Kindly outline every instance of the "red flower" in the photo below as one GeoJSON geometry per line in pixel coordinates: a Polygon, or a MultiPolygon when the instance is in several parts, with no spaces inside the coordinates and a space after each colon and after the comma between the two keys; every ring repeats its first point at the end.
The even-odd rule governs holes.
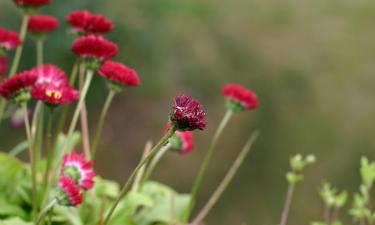
{"type": "Polygon", "coordinates": [[[20,94],[20,91],[27,89],[34,85],[37,79],[37,78],[34,74],[29,71],[25,71],[9,78],[1,83],[0,84],[0,95],[7,99],[15,98],[17,94],[20,94]]]}
{"type": "Polygon", "coordinates": [[[80,155],[73,151],[73,152],[65,156],[62,168],[62,174],[69,177],[73,179],[77,185],[86,190],[91,189],[94,185],[94,180],[93,180],[96,174],[95,173],[92,168],[93,166],[93,161],[86,161],[86,160],[83,154],[80,155]]]}
{"type": "MultiPolygon", "coordinates": [[[[189,153],[193,150],[195,146],[193,132],[191,131],[176,131],[174,135],[170,138],[169,142],[171,146],[172,149],[175,150],[181,154],[185,154],[189,153]]],[[[165,127],[164,132],[166,133],[172,126],[169,122],[165,127]]]]}
{"type": "Polygon", "coordinates": [[[80,187],[75,184],[74,180],[69,177],[65,176],[64,176],[59,179],[59,186],[60,188],[59,193],[57,197],[58,202],[60,205],[69,206],[76,206],[83,202],[83,195],[81,191],[80,192],[80,187]]]}
{"type": "Polygon", "coordinates": [[[50,84],[56,87],[66,86],[68,83],[67,77],[65,73],[60,69],[56,66],[50,64],[46,64],[34,68],[30,71],[37,77],[36,85],[39,85],[50,84]]]}
{"type": "Polygon", "coordinates": [[[136,71],[126,66],[121,63],[108,60],[102,65],[98,72],[100,75],[116,83],[118,83],[125,86],[139,86],[141,83],[136,71]]]}
{"type": "Polygon", "coordinates": [[[40,100],[48,104],[54,105],[67,104],[72,102],[78,100],[79,96],[78,91],[69,85],[61,86],[56,86],[52,84],[45,84],[41,85],[36,85],[32,87],[31,94],[32,98],[36,100],[40,100]]]}
{"type": "Polygon", "coordinates": [[[67,22],[71,25],[73,26],[73,31],[76,32],[86,34],[99,34],[111,32],[113,29],[113,22],[104,16],[99,14],[93,14],[88,11],[84,10],[86,11],[74,11],[70,13],[67,17],[67,22]]]}
{"type": "Polygon", "coordinates": [[[180,95],[175,98],[175,102],[171,114],[170,119],[173,124],[177,129],[182,131],[199,129],[203,130],[206,125],[205,117],[205,113],[202,106],[200,102],[187,95],[180,95]]]}
{"type": "Polygon", "coordinates": [[[13,0],[15,3],[16,4],[23,7],[40,7],[44,5],[50,4],[51,2],[51,0],[13,0]]]}
{"type": "Polygon", "coordinates": [[[6,56],[1,56],[0,54],[0,76],[4,75],[8,69],[8,60],[6,56]]]}
{"type": "MultiPolygon", "coordinates": [[[[223,95],[231,102],[233,102],[239,105],[244,108],[249,109],[254,109],[258,107],[259,103],[256,95],[251,91],[238,84],[226,84],[222,90],[223,95]]],[[[235,107],[235,106],[236,105],[232,106],[235,107]]]]}
{"type": "Polygon", "coordinates": [[[6,30],[2,28],[0,28],[0,48],[4,48],[7,50],[12,50],[19,46],[22,42],[17,32],[6,30]]]}
{"type": "Polygon", "coordinates": [[[54,31],[59,25],[59,22],[55,17],[47,15],[33,15],[32,17],[31,15],[28,24],[28,31],[34,33],[46,33],[54,31]]]}
{"type": "Polygon", "coordinates": [[[73,42],[72,49],[74,53],[78,56],[82,58],[90,58],[102,61],[102,60],[106,60],[113,57],[117,55],[118,51],[118,49],[117,45],[112,42],[109,41],[101,36],[90,35],[88,36],[84,36],[79,38],[73,42]]]}

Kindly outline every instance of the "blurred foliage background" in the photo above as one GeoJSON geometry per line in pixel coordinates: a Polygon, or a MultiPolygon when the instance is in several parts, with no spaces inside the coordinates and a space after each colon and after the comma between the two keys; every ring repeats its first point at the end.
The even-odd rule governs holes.
{"type": "MultiPolygon", "coordinates": [[[[261,135],[237,177],[207,220],[208,224],[277,224],[286,192],[286,183],[284,175],[288,168],[289,157],[296,153],[315,153],[319,162],[306,171],[306,179],[297,189],[290,216],[290,224],[306,224],[310,221],[321,219],[322,204],[316,191],[323,180],[328,180],[341,189],[356,190],[359,183],[359,159],[362,154],[374,160],[375,106],[374,102],[375,38],[374,19],[375,2],[370,0],[313,0],[309,1],[287,0],[126,0],[55,0],[54,4],[42,9],[41,13],[52,14],[61,19],[61,27],[47,40],[46,62],[56,64],[69,72],[75,57],[70,51],[71,37],[64,19],[69,12],[75,9],[85,9],[104,14],[113,19],[116,25],[116,31],[107,37],[120,44],[120,55],[116,58],[137,69],[143,82],[141,87],[127,90],[115,99],[106,124],[96,169],[101,176],[123,182],[140,157],[146,140],[158,140],[166,122],[173,96],[179,93],[188,93],[201,100],[207,109],[208,126],[205,131],[196,132],[197,148],[194,153],[183,157],[170,153],[158,168],[154,178],[170,185],[180,192],[188,192],[208,143],[225,111],[220,89],[226,82],[238,82],[255,91],[261,100],[261,106],[257,111],[238,114],[227,129],[206,177],[199,199],[199,206],[204,203],[225,173],[250,132],[259,128],[261,135]]],[[[97,77],[89,94],[89,106],[90,128],[94,128],[107,91],[101,79],[97,77]]],[[[0,26],[17,31],[20,23],[20,14],[10,0],[0,0],[0,26]]],[[[6,151],[24,138],[24,131],[4,126],[0,133],[2,150],[6,151]]],[[[34,48],[29,38],[21,66],[24,70],[35,65],[34,48]]]]}

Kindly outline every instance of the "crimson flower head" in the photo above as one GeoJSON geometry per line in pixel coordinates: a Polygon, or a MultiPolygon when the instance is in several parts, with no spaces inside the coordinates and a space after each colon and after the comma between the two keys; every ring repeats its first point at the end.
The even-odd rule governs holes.
{"type": "Polygon", "coordinates": [[[38,35],[42,35],[53,31],[59,26],[59,22],[55,17],[47,15],[34,15],[30,16],[28,24],[28,31],[34,34],[38,35]]]}
{"type": "Polygon", "coordinates": [[[46,64],[34,68],[30,71],[37,77],[36,85],[40,85],[49,84],[53,85],[57,87],[65,86],[68,84],[68,80],[66,75],[61,69],[54,65],[50,64],[46,64]]]}
{"type": "Polygon", "coordinates": [[[94,180],[93,180],[96,174],[95,173],[93,169],[93,161],[88,161],[86,160],[84,155],[82,154],[77,154],[74,150],[73,152],[64,156],[64,160],[62,168],[62,175],[65,176],[69,177],[73,180],[75,184],[82,188],[86,190],[91,189],[94,185],[94,180]]]}
{"type": "Polygon", "coordinates": [[[21,7],[26,8],[37,8],[51,3],[53,1],[51,0],[13,0],[15,4],[21,7]]]}
{"type": "Polygon", "coordinates": [[[205,113],[203,107],[199,101],[194,99],[190,96],[186,95],[180,95],[175,98],[174,105],[170,116],[170,120],[177,130],[184,131],[199,129],[202,130],[205,128],[206,124],[205,117],[205,113]]]}
{"type": "Polygon", "coordinates": [[[78,56],[86,60],[86,64],[89,68],[94,70],[98,69],[103,61],[113,57],[118,54],[118,48],[116,44],[108,40],[101,36],[90,35],[88,36],[84,36],[79,38],[73,42],[72,47],[73,52],[78,56]]]}
{"type": "Polygon", "coordinates": [[[2,48],[9,51],[10,50],[12,50],[19,46],[22,42],[21,38],[19,37],[18,33],[1,28],[0,29],[0,50],[2,48]]]}
{"type": "Polygon", "coordinates": [[[41,85],[34,85],[31,91],[31,95],[33,99],[42,101],[47,104],[51,106],[55,106],[63,104],[67,104],[75,101],[78,100],[79,96],[78,91],[69,85],[68,84],[63,86],[56,86],[52,84],[45,84],[41,85]]]}
{"type": "MultiPolygon", "coordinates": [[[[193,151],[195,146],[193,132],[191,131],[176,131],[174,135],[169,139],[169,143],[171,144],[171,148],[181,154],[187,154],[193,151]]],[[[172,125],[171,124],[167,124],[165,131],[166,132],[170,129],[172,125]]]]}
{"type": "Polygon", "coordinates": [[[85,10],[83,11],[74,11],[69,14],[66,18],[68,23],[72,26],[73,26],[73,32],[76,33],[85,35],[92,34],[101,34],[111,32],[113,29],[113,22],[104,16],[99,14],[93,14],[90,12],[85,10]]]}
{"type": "Polygon", "coordinates": [[[4,56],[0,55],[0,76],[4,75],[8,69],[8,60],[6,56],[4,56]]]}
{"type": "Polygon", "coordinates": [[[64,176],[59,179],[59,189],[56,199],[57,197],[58,204],[65,206],[74,206],[72,207],[79,205],[83,200],[83,194],[80,189],[80,187],[76,185],[73,179],[67,176],[64,176]]]}
{"type": "Polygon", "coordinates": [[[245,88],[241,85],[237,84],[226,84],[222,90],[223,95],[225,96],[227,100],[228,105],[227,103],[228,108],[234,111],[241,111],[245,109],[251,110],[257,108],[259,104],[257,97],[252,91],[245,88]]]}
{"type": "Polygon", "coordinates": [[[99,74],[110,81],[110,87],[114,90],[121,90],[123,85],[124,86],[139,86],[141,83],[137,73],[134,69],[128,67],[121,63],[109,60],[107,62],[106,60],[98,71],[99,74]]]}
{"type": "Polygon", "coordinates": [[[34,74],[29,71],[25,71],[18,74],[7,79],[1,83],[0,84],[0,95],[7,99],[11,99],[17,101],[15,102],[21,103],[29,100],[30,98],[30,89],[35,83],[37,79],[37,78],[34,74]]]}

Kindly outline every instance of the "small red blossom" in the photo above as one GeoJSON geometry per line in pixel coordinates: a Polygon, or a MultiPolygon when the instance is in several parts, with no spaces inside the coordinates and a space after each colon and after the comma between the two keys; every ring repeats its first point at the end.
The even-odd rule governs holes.
{"type": "Polygon", "coordinates": [[[8,58],[5,56],[1,56],[0,54],[0,76],[4,75],[7,71],[8,69],[8,58]]]}
{"type": "Polygon", "coordinates": [[[48,104],[52,105],[56,105],[67,104],[75,101],[78,100],[79,96],[78,91],[69,85],[61,86],[56,86],[52,84],[44,84],[40,85],[34,85],[31,91],[31,95],[33,99],[42,101],[48,104]]]}
{"type": "Polygon", "coordinates": [[[137,73],[134,69],[128,67],[121,63],[109,60],[104,63],[98,71],[99,74],[104,77],[116,83],[118,83],[125,86],[139,86],[141,83],[137,73]]]}
{"type": "Polygon", "coordinates": [[[32,7],[34,8],[43,6],[51,3],[53,1],[51,0],[13,0],[15,3],[16,4],[22,7],[32,7]]]}
{"type": "Polygon", "coordinates": [[[104,16],[99,14],[93,14],[90,12],[85,10],[83,11],[74,11],[70,13],[67,17],[67,22],[71,25],[73,26],[73,31],[78,33],[87,34],[101,34],[111,32],[113,29],[113,22],[104,16]]]}
{"type": "Polygon", "coordinates": [[[12,98],[22,90],[29,88],[34,85],[37,79],[37,78],[34,74],[29,71],[25,71],[25,72],[20,73],[7,79],[1,83],[0,84],[0,95],[7,99],[11,99],[12,98]]]}
{"type": "Polygon", "coordinates": [[[72,47],[73,52],[78,56],[82,58],[89,58],[99,60],[101,61],[106,60],[115,56],[118,54],[118,48],[116,44],[108,40],[101,36],[90,35],[88,36],[84,36],[79,38],[73,42],[72,47]]]}
{"type": "Polygon", "coordinates": [[[57,195],[58,202],[60,205],[69,206],[76,206],[83,202],[83,195],[81,191],[80,192],[80,187],[75,184],[74,180],[67,176],[64,176],[59,179],[59,184],[60,190],[58,196],[57,195]]]}
{"type": "Polygon", "coordinates": [[[257,97],[252,91],[245,88],[241,85],[237,84],[226,84],[222,90],[223,95],[229,100],[234,102],[249,110],[257,108],[259,104],[257,97]]]}
{"type": "Polygon", "coordinates": [[[174,126],[179,130],[183,131],[199,129],[202,130],[205,128],[206,124],[205,117],[205,113],[203,107],[199,101],[194,99],[190,96],[186,95],[180,95],[175,98],[174,106],[171,113],[170,119],[174,126]]]}
{"type": "MultiPolygon", "coordinates": [[[[176,131],[174,135],[171,137],[169,141],[172,149],[175,150],[181,154],[187,154],[193,151],[194,147],[195,147],[194,136],[192,131],[176,131]]],[[[169,123],[168,123],[164,130],[164,132],[166,132],[173,126],[169,123]]]]}
{"type": "Polygon", "coordinates": [[[47,15],[33,15],[31,16],[30,16],[28,24],[28,31],[32,33],[48,33],[53,31],[59,26],[59,22],[55,17],[47,15]]]}
{"type": "Polygon", "coordinates": [[[50,64],[46,64],[34,68],[30,71],[37,77],[36,85],[41,85],[48,84],[52,85],[56,87],[66,86],[68,84],[68,80],[66,74],[61,69],[54,65],[50,64]]]}
{"type": "Polygon", "coordinates": [[[3,48],[7,50],[12,50],[19,46],[22,42],[21,38],[19,37],[18,33],[1,28],[0,29],[0,48],[3,48]]]}
{"type": "Polygon", "coordinates": [[[62,168],[62,174],[69,177],[73,179],[77,185],[86,190],[91,189],[94,185],[94,180],[93,180],[96,174],[95,173],[93,169],[93,161],[86,161],[85,157],[83,154],[79,155],[74,150],[72,153],[68,154],[64,157],[64,160],[62,168]]]}

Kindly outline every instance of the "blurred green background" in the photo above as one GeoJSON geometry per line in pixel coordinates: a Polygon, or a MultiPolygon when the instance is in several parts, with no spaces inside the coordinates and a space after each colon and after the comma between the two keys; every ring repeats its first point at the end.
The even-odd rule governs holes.
{"type": "MultiPolygon", "coordinates": [[[[295,153],[315,153],[319,162],[306,170],[306,179],[297,189],[290,214],[290,224],[306,224],[310,221],[321,219],[322,206],[317,190],[323,180],[329,180],[337,187],[356,192],[359,181],[358,169],[360,156],[365,155],[374,160],[375,108],[374,100],[375,92],[374,60],[375,56],[375,0],[312,0],[308,1],[290,0],[115,0],[56,0],[53,4],[45,8],[40,12],[57,16],[61,21],[60,29],[52,34],[47,42],[46,62],[56,64],[69,72],[75,57],[70,51],[71,37],[64,19],[69,12],[75,9],[85,9],[104,14],[115,21],[116,30],[107,37],[119,43],[121,53],[116,59],[136,68],[143,82],[141,87],[127,90],[115,98],[105,128],[96,169],[101,176],[123,182],[140,158],[144,144],[148,140],[157,141],[166,122],[172,99],[177,93],[188,93],[201,100],[207,111],[208,126],[206,130],[196,132],[197,146],[195,153],[186,156],[168,155],[158,169],[154,178],[170,185],[180,192],[188,192],[207,146],[225,110],[224,103],[220,90],[226,82],[240,83],[256,92],[261,100],[261,107],[257,111],[239,113],[231,123],[220,143],[199,195],[199,206],[203,204],[224,175],[241,147],[252,130],[259,129],[261,134],[249,157],[232,184],[207,220],[207,224],[260,224],[269,225],[278,223],[286,191],[285,173],[288,169],[288,158],[295,153]]],[[[97,76],[89,93],[89,106],[90,128],[93,129],[107,92],[102,80],[97,76]]],[[[0,0],[0,26],[17,31],[20,23],[20,14],[10,0],[0,0]]],[[[12,130],[4,126],[0,133],[2,150],[9,149],[24,138],[24,130],[12,130]]],[[[35,64],[33,42],[28,39],[21,67],[26,70],[35,64]]]]}

